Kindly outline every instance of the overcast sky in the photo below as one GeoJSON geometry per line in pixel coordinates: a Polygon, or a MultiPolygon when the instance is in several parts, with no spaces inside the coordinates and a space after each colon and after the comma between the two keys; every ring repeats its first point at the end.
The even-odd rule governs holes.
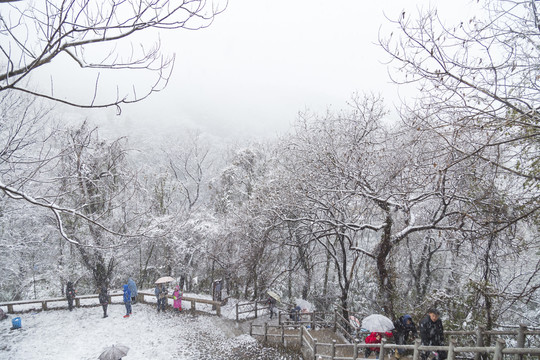
{"type": "Polygon", "coordinates": [[[388,59],[376,43],[380,31],[387,35],[393,28],[384,15],[394,20],[404,10],[409,13],[417,13],[419,7],[438,6],[440,16],[451,20],[463,16],[466,1],[388,0],[373,1],[357,0],[230,0],[227,10],[217,17],[211,27],[197,31],[182,30],[164,35],[162,39],[164,51],[176,54],[176,62],[172,80],[166,90],[137,105],[125,107],[121,116],[115,118],[117,122],[149,122],[156,126],[177,123],[199,128],[203,131],[226,137],[251,135],[267,137],[287,130],[299,112],[308,109],[321,112],[329,108],[341,109],[354,91],[381,93],[390,107],[397,98],[396,87],[390,84],[387,66],[382,62],[388,59]]]}

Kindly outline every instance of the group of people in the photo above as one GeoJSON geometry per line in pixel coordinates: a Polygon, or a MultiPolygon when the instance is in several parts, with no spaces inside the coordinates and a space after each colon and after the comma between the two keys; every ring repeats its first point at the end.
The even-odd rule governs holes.
{"type": "MultiPolygon", "coordinates": [[[[392,332],[371,332],[365,339],[365,344],[380,344],[383,337],[391,337],[393,336],[397,345],[405,345],[411,339],[417,337],[417,328],[411,316],[407,314],[402,316],[394,322],[394,328],[392,332]]],[[[419,325],[421,344],[425,346],[444,346],[444,332],[442,322],[440,318],[440,313],[437,309],[433,308],[428,310],[427,315],[420,321],[419,325]]],[[[365,349],[364,354],[366,358],[370,356],[373,351],[378,360],[380,347],[369,347],[365,349]]],[[[447,356],[447,351],[438,351],[436,354],[438,360],[445,360],[447,356]]],[[[399,360],[406,350],[402,349],[395,349],[395,358],[399,360]]],[[[421,353],[421,360],[427,360],[430,353],[428,350],[421,353]]]]}
{"type": "MultiPolygon", "coordinates": [[[[128,317],[132,314],[132,304],[136,304],[138,292],[135,281],[130,277],[128,280],[127,284],[123,285],[123,301],[126,308],[126,315],[124,315],[124,319],[128,317]]],[[[109,294],[106,286],[104,284],[99,291],[98,298],[103,310],[103,318],[108,317],[107,312],[109,301],[109,294]]],[[[71,312],[73,308],[73,301],[76,296],[76,291],[74,285],[71,281],[66,284],[66,298],[68,302],[68,308],[71,312]]]]}
{"type": "MultiPolygon", "coordinates": [[[[157,310],[158,312],[162,311],[165,312],[168,300],[168,290],[165,284],[157,284],[155,290],[155,294],[157,301],[157,310]]],[[[178,312],[182,311],[182,292],[179,285],[177,285],[173,293],[173,308],[178,312]]]]}

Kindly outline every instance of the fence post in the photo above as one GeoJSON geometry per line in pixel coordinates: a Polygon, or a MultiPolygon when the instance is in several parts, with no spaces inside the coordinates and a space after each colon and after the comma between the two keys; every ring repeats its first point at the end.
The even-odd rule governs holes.
{"type": "Polygon", "coordinates": [[[47,303],[48,302],[44,301],[42,303],[42,310],[45,311],[47,310],[47,303]]]}
{"type": "Polygon", "coordinates": [[[285,341],[284,330],[284,326],[285,325],[281,324],[281,337],[282,343],[285,347],[285,341]]]}
{"type": "Polygon", "coordinates": [[[80,306],[80,298],[75,298],[75,305],[78,309],[80,306]]]}
{"type": "Polygon", "coordinates": [[[353,360],[357,360],[358,356],[358,339],[354,339],[353,350],[353,360]]]}
{"type": "Polygon", "coordinates": [[[334,323],[333,330],[335,334],[337,331],[337,311],[335,308],[334,313],[334,323]]]}
{"type": "Polygon", "coordinates": [[[314,330],[316,329],[316,323],[315,312],[312,312],[311,315],[311,329],[314,330]]]}
{"type": "Polygon", "coordinates": [[[240,304],[236,303],[236,321],[239,321],[239,305],[240,304]]]}
{"type": "Polygon", "coordinates": [[[494,355],[493,360],[503,360],[503,353],[502,353],[505,343],[503,339],[498,338],[496,341],[495,351],[494,355]]]}
{"type": "MultiPolygon", "coordinates": [[[[517,347],[520,348],[524,348],[525,346],[525,332],[527,329],[526,325],[522,324],[520,324],[519,327],[517,341],[517,347]]],[[[523,360],[523,354],[516,354],[515,359],[518,360],[523,360]]]]}
{"type": "Polygon", "coordinates": [[[251,337],[253,334],[253,323],[250,323],[250,327],[249,334],[251,337]]]}
{"type": "Polygon", "coordinates": [[[450,360],[455,360],[454,348],[455,346],[455,341],[454,337],[450,337],[449,340],[449,347],[447,357],[450,360]]]}
{"type": "Polygon", "coordinates": [[[191,312],[194,314],[196,310],[196,302],[195,300],[191,300],[191,312]]]}
{"type": "Polygon", "coordinates": [[[303,342],[303,327],[304,329],[303,325],[301,328],[300,326],[300,336],[299,340],[300,344],[300,349],[302,348],[303,342]]]}
{"type": "Polygon", "coordinates": [[[264,324],[264,342],[266,343],[268,340],[268,324],[266,321],[264,324]]]}
{"type": "Polygon", "coordinates": [[[282,312],[281,309],[278,313],[278,323],[279,325],[283,325],[282,320],[282,312]]]}
{"type": "Polygon", "coordinates": [[[222,303],[216,305],[216,314],[217,316],[221,316],[221,304],[222,303]]]}
{"type": "Polygon", "coordinates": [[[331,357],[332,360],[335,360],[336,354],[336,340],[332,340],[331,357]]]}
{"type": "Polygon", "coordinates": [[[256,299],[255,301],[255,308],[254,312],[255,314],[255,318],[257,318],[258,313],[257,315],[258,308],[257,310],[258,306],[258,303],[256,299]]]}
{"type": "MultiPolygon", "coordinates": [[[[478,326],[476,330],[476,347],[480,347],[478,348],[484,347],[484,341],[483,332],[483,328],[480,326],[478,326]]],[[[484,353],[476,352],[474,356],[474,360],[479,360],[484,357],[482,355],[486,353],[484,353]]]]}
{"type": "Polygon", "coordinates": [[[380,350],[379,359],[384,359],[385,355],[385,350],[384,345],[386,344],[386,340],[384,337],[381,341],[380,346],[380,350]]]}
{"type": "Polygon", "coordinates": [[[317,360],[316,355],[317,357],[317,339],[314,339],[313,342],[313,360],[317,360]]]}
{"type": "Polygon", "coordinates": [[[418,360],[420,358],[419,347],[421,343],[421,340],[419,339],[415,339],[414,344],[413,360],[418,360]]]}
{"type": "Polygon", "coordinates": [[[13,304],[9,304],[7,305],[8,311],[8,313],[12,313],[10,314],[14,313],[13,306],[13,304]]]}

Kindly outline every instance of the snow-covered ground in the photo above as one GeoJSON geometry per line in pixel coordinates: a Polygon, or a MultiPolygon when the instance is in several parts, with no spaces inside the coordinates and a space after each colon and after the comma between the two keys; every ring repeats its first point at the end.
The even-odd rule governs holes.
{"type": "Polygon", "coordinates": [[[0,322],[0,359],[20,360],[75,359],[97,359],[105,347],[120,343],[131,348],[124,360],[173,359],[298,359],[298,356],[286,354],[272,348],[263,348],[255,339],[245,334],[230,320],[209,315],[192,315],[186,312],[179,314],[169,311],[165,313],[157,313],[155,307],[143,304],[133,304],[133,315],[124,319],[125,307],[119,304],[109,306],[109,318],[102,318],[102,307],[78,308],[72,311],[62,310],[10,315],[9,319],[0,322]],[[11,330],[11,319],[17,316],[21,317],[23,329],[11,330]]]}

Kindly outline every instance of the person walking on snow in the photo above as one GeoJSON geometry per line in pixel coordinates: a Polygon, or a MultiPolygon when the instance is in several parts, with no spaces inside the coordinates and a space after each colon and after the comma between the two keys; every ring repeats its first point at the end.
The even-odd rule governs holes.
{"type": "Polygon", "coordinates": [[[103,286],[100,291],[99,296],[99,301],[102,306],[103,310],[103,318],[104,318],[108,317],[107,313],[108,299],[108,292],[106,286],[103,286]]]}
{"type": "Polygon", "coordinates": [[[68,303],[68,307],[69,311],[72,311],[73,307],[73,299],[74,299],[76,295],[76,291],[73,286],[73,284],[72,282],[68,282],[66,288],[66,296],[68,303]]]}
{"type": "Polygon", "coordinates": [[[127,284],[126,283],[123,287],[123,299],[126,309],[126,315],[123,317],[126,318],[130,316],[132,312],[131,301],[131,293],[127,284]]]}
{"type": "Polygon", "coordinates": [[[175,292],[174,290],[173,295],[174,302],[173,307],[178,311],[182,311],[181,303],[182,299],[182,293],[179,286],[175,286],[175,292]]]}
{"type": "Polygon", "coordinates": [[[155,293],[157,300],[157,309],[159,313],[161,310],[165,311],[165,308],[167,300],[167,290],[164,285],[165,284],[158,284],[155,289],[155,293]]]}
{"type": "MultiPolygon", "coordinates": [[[[395,339],[396,344],[401,345],[405,345],[408,341],[411,334],[414,339],[417,335],[417,330],[415,325],[412,319],[411,315],[406,314],[402,316],[394,322],[394,328],[393,332],[395,339]]],[[[403,349],[395,349],[395,356],[398,360],[402,354],[406,351],[403,349]]]]}
{"type": "Polygon", "coordinates": [[[276,304],[276,299],[272,298],[274,297],[269,296],[266,302],[267,303],[270,315],[270,319],[274,318],[273,317],[274,311],[276,304]]]}
{"type": "Polygon", "coordinates": [[[130,277],[127,283],[128,286],[131,293],[131,296],[132,304],[135,304],[137,299],[138,292],[136,284],[134,280],[130,277]]]}
{"type": "MultiPolygon", "coordinates": [[[[428,314],[422,319],[419,325],[420,330],[420,334],[422,345],[429,346],[444,346],[444,332],[442,322],[440,318],[440,314],[438,310],[432,308],[428,310],[428,314]]],[[[446,359],[447,355],[447,351],[437,351],[438,359],[442,360],[446,359]]],[[[421,360],[427,360],[429,353],[428,351],[423,351],[421,355],[421,360]]]]}

